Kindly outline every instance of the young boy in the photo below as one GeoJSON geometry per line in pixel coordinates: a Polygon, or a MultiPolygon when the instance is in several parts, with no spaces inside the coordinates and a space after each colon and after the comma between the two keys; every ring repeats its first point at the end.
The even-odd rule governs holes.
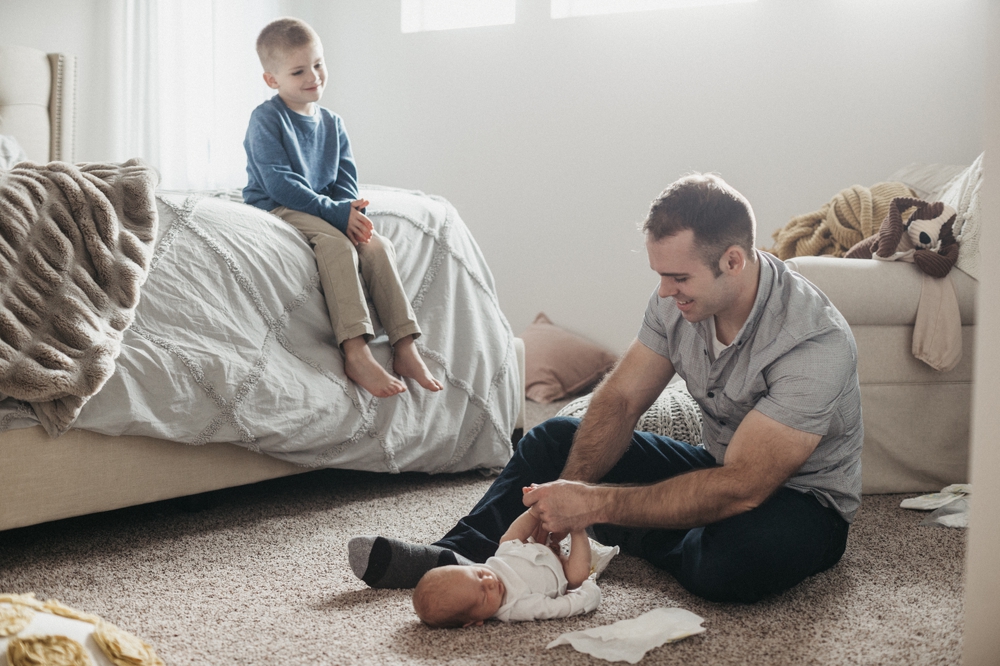
{"type": "MultiPolygon", "coordinates": [[[[592,561],[589,539],[585,531],[571,532],[571,548],[568,558],[545,545],[527,540],[538,528],[538,520],[526,510],[511,526],[503,536],[495,556],[490,558],[482,565],[449,565],[431,569],[419,581],[413,593],[414,608],[421,620],[432,627],[460,627],[479,626],[491,616],[507,622],[565,617],[592,611],[600,604],[601,595],[596,583],[591,579],[592,561]]],[[[618,551],[616,547],[603,554],[599,569],[618,551]]]]}
{"type": "Polygon", "coordinates": [[[406,385],[376,362],[367,344],[375,332],[366,302],[367,290],[394,349],[394,371],[434,392],[443,388],[426,367],[413,341],[421,334],[395,265],[395,251],[390,241],[374,232],[372,222],[363,213],[369,202],[358,197],[357,173],[347,135],[340,117],[319,105],[327,77],[321,41],[309,24],[294,18],[280,18],[265,26],[255,45],[264,70],[263,79],[278,94],[254,109],[244,143],[248,159],[248,183],[243,192],[245,202],[273,213],[298,229],[313,246],[335,336],[345,355],[346,376],[377,397],[388,397],[406,390],[406,385]]]}

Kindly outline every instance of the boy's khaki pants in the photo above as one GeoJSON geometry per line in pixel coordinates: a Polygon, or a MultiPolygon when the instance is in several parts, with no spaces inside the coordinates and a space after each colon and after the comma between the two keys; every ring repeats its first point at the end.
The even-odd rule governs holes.
{"type": "Polygon", "coordinates": [[[394,247],[388,239],[373,232],[370,242],[356,246],[338,229],[321,218],[281,206],[270,211],[302,232],[314,249],[319,270],[320,279],[338,346],[349,339],[362,335],[368,340],[372,339],[375,331],[367,304],[368,295],[392,345],[407,335],[419,338],[420,330],[397,271],[394,247]]]}

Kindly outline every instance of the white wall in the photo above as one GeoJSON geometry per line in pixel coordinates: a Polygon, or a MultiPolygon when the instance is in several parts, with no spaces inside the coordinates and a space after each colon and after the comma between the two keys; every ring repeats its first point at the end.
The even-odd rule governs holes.
{"type": "MultiPolygon", "coordinates": [[[[632,340],[653,283],[635,227],[658,191],[689,170],[716,170],[749,197],[758,215],[761,245],[792,216],[814,210],[846,185],[874,183],[911,161],[970,163],[982,148],[983,62],[988,0],[760,0],[756,3],[552,21],[546,0],[519,0],[516,25],[401,35],[398,0],[284,0],[286,10],[313,23],[325,41],[332,79],[323,102],[345,117],[364,181],[419,189],[451,198],[479,241],[496,276],[502,306],[518,332],[541,310],[556,321],[620,351],[632,340]]],[[[115,100],[110,99],[107,17],[123,0],[0,0],[0,40],[77,54],[79,61],[77,159],[113,159],[109,140],[115,100]]]]}
{"type": "Polygon", "coordinates": [[[401,35],[398,0],[339,2],[291,0],[289,7],[316,27],[324,41],[332,78],[323,102],[346,118],[363,181],[419,189],[449,197],[475,234],[496,276],[502,307],[518,332],[541,310],[561,324],[621,351],[633,337],[653,283],[635,226],[663,186],[689,170],[717,171],[750,198],[757,212],[762,246],[792,216],[816,210],[840,189],[856,183],[871,185],[912,161],[970,163],[981,150],[982,80],[986,0],[761,0],[755,3],[551,21],[545,0],[519,0],[516,25],[401,35]]]}

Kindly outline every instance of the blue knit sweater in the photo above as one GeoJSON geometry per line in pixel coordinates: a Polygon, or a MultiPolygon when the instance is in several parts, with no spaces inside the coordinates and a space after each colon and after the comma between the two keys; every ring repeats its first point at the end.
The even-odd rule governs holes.
{"type": "Polygon", "coordinates": [[[243,190],[244,202],[268,211],[281,206],[322,218],[346,234],[351,201],[358,199],[357,173],[348,137],[340,117],[316,104],[317,113],[307,117],[292,111],[277,94],[253,110],[244,143],[247,156],[248,185],[243,190]]]}

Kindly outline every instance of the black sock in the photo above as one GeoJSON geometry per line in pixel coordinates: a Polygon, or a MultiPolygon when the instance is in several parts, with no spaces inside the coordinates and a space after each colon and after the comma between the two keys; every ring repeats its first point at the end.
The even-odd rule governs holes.
{"type": "Polygon", "coordinates": [[[413,544],[398,540],[379,536],[353,537],[348,544],[349,562],[356,576],[373,588],[413,588],[424,574],[431,569],[440,566],[460,564],[471,564],[472,562],[448,549],[433,545],[413,544]]]}

